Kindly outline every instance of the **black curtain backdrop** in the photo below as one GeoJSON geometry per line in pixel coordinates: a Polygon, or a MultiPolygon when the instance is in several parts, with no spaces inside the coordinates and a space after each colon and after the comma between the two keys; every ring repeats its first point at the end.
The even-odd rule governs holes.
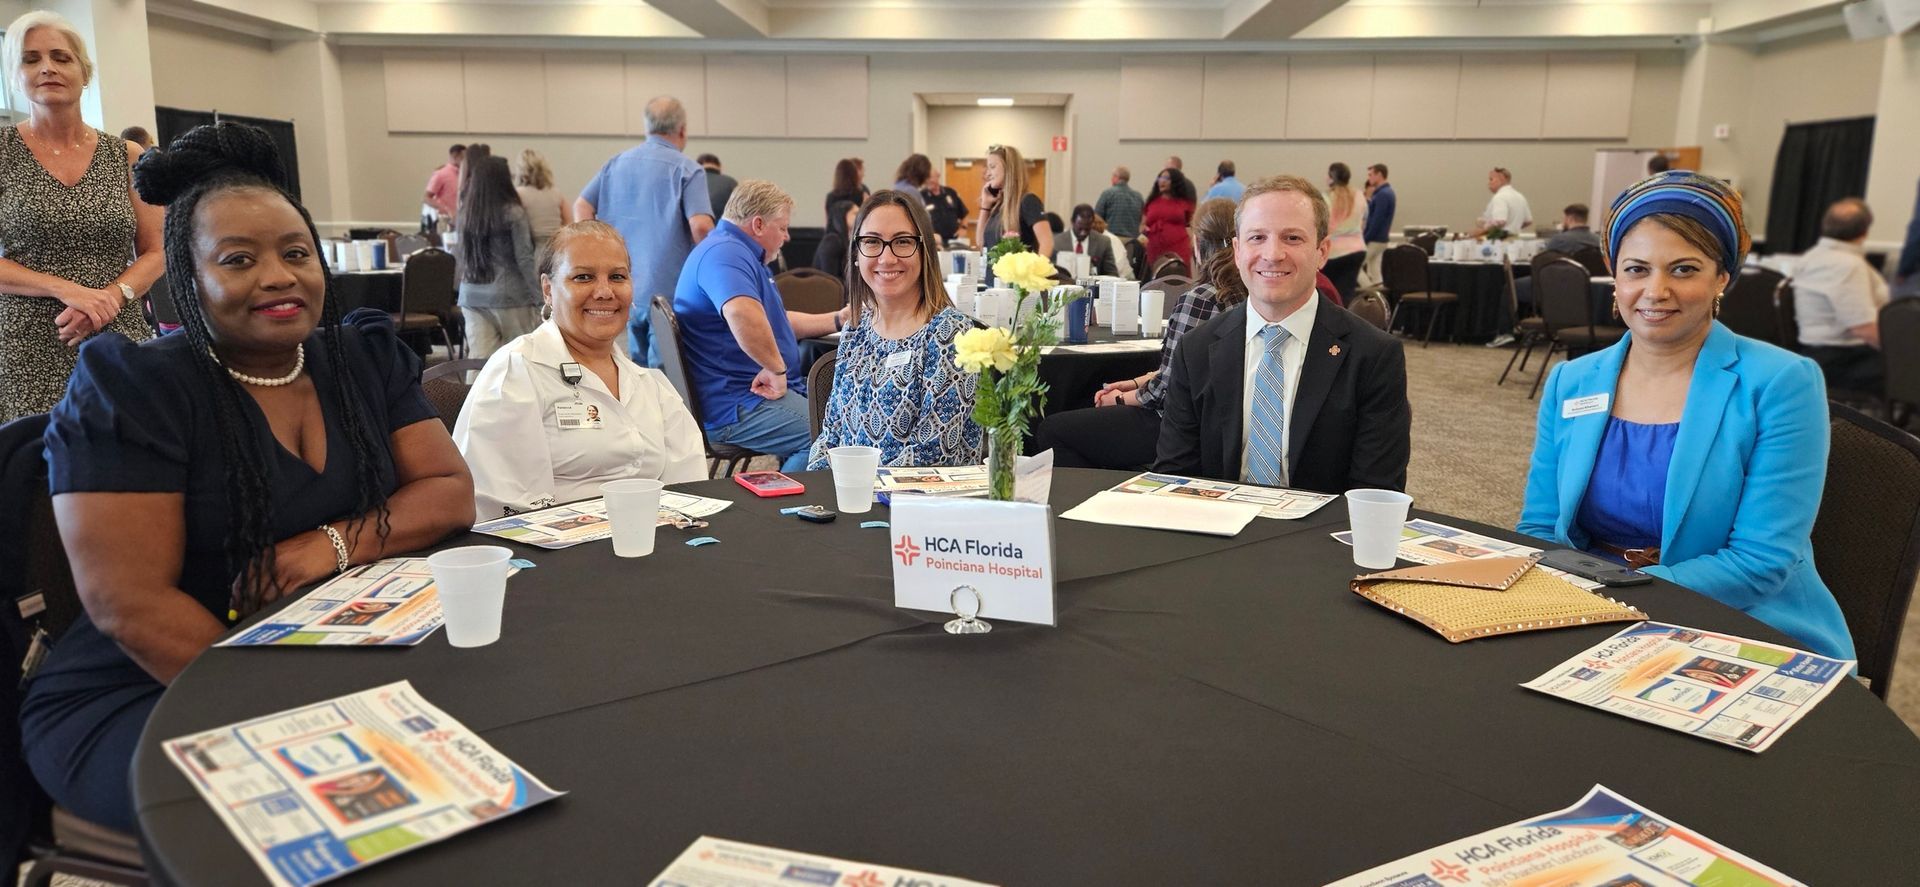
{"type": "Polygon", "coordinates": [[[177,138],[197,126],[225,120],[252,125],[264,130],[275,143],[289,179],[285,184],[288,190],[297,200],[300,196],[300,182],[297,147],[293,122],[208,111],[196,111],[156,106],[157,129],[157,144],[163,148],[177,138]]]}
{"type": "Polygon", "coordinates": [[[1818,240],[1821,216],[1832,202],[1847,197],[1863,197],[1866,189],[1875,118],[1867,117],[1788,125],[1776,158],[1765,239],[1770,252],[1800,253],[1812,246],[1818,240]]]}

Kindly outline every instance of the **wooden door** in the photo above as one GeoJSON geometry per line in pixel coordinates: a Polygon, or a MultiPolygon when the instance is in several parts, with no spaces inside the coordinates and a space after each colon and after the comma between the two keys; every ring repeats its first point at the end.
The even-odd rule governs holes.
{"type": "MultiPolygon", "coordinates": [[[[954,189],[973,212],[978,213],[977,203],[985,175],[985,158],[946,158],[942,180],[945,187],[954,189]]],[[[1046,203],[1046,159],[1027,159],[1029,191],[1046,203]]]]}

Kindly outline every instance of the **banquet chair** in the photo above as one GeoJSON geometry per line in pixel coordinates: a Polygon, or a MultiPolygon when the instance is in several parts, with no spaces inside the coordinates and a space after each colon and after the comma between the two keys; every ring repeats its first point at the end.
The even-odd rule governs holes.
{"type": "Polygon", "coordinates": [[[1506,284],[1505,295],[1510,314],[1514,321],[1512,333],[1517,339],[1514,352],[1496,384],[1503,385],[1518,360],[1522,373],[1536,345],[1546,339],[1546,330],[1544,322],[1537,314],[1523,317],[1521,307],[1518,300],[1517,283],[1511,258],[1507,257],[1503,262],[1506,284]]]}
{"type": "Polygon", "coordinates": [[[1190,270],[1186,261],[1180,258],[1176,253],[1166,252],[1154,259],[1149,274],[1149,278],[1156,279],[1169,276],[1190,276],[1190,270]]]}
{"type": "Polygon", "coordinates": [[[1785,278],[1777,271],[1757,266],[1748,266],[1740,269],[1727,289],[1721,302],[1718,320],[1735,333],[1792,350],[1798,343],[1783,339],[1775,301],[1785,278]]]}
{"type": "MultiPolygon", "coordinates": [[[[54,641],[82,611],[52,511],[42,441],[49,417],[39,413],[0,426],[0,500],[14,506],[0,511],[0,625],[0,659],[10,671],[24,660],[33,636],[42,629],[54,641]]],[[[18,714],[24,692],[17,677],[0,680],[0,867],[0,871],[17,872],[23,853],[34,861],[20,882],[25,887],[47,887],[56,874],[129,885],[147,884],[137,837],[83,820],[51,805],[23,760],[18,714]]]]}
{"type": "Polygon", "coordinates": [[[725,468],[724,476],[731,476],[747,464],[752,458],[766,454],[730,444],[713,442],[707,437],[703,410],[696,391],[690,382],[679,327],[668,296],[655,295],[650,304],[650,319],[662,361],[662,371],[682,398],[696,425],[700,427],[702,440],[708,460],[710,480],[721,476],[721,467],[725,468]]]}
{"type": "Polygon", "coordinates": [[[410,258],[403,269],[401,311],[391,314],[397,331],[403,336],[409,333],[425,333],[430,341],[436,331],[447,347],[449,357],[464,357],[464,345],[456,345],[451,331],[455,328],[454,314],[457,300],[456,264],[453,254],[437,248],[427,248],[410,258]]]}
{"type": "Polygon", "coordinates": [[[799,268],[782,272],[774,278],[776,289],[780,292],[783,304],[788,310],[805,313],[828,313],[840,310],[846,303],[846,293],[842,282],[832,274],[813,268],[799,268]]]}
{"type": "Polygon", "coordinates": [[[1393,310],[1389,317],[1389,332],[1402,309],[1410,305],[1423,307],[1429,315],[1422,347],[1429,345],[1441,309],[1455,307],[1460,299],[1457,293],[1433,291],[1429,255],[1415,244],[1401,244],[1387,248],[1382,257],[1382,277],[1385,288],[1393,305],[1393,310]]]}
{"type": "Polygon", "coordinates": [[[1907,343],[1902,347],[1883,350],[1884,370],[1884,393],[1895,425],[1902,425],[1920,405],[1920,347],[1915,347],[1915,343],[1920,343],[1920,298],[1897,298],[1882,307],[1878,316],[1879,331],[1883,342],[1907,343]]]}
{"type": "Polygon", "coordinates": [[[1859,675],[1876,695],[1887,698],[1906,615],[1920,571],[1920,438],[1837,402],[1829,402],[1831,441],[1826,482],[1812,534],[1815,568],[1840,605],[1855,644],[1859,675]]]}
{"type": "Polygon", "coordinates": [[[1784,347],[1793,350],[1798,348],[1798,327],[1796,309],[1794,301],[1795,293],[1791,279],[1783,279],[1775,289],[1773,296],[1773,305],[1776,323],[1784,347]]]}
{"type": "Polygon", "coordinates": [[[1603,325],[1595,320],[1597,308],[1587,269],[1571,258],[1563,258],[1541,267],[1534,275],[1534,293],[1549,345],[1530,394],[1530,399],[1537,396],[1555,353],[1565,353],[1568,358],[1615,344],[1628,334],[1625,326],[1603,325]]]}
{"type": "Polygon", "coordinates": [[[829,351],[816,360],[807,373],[807,386],[811,437],[816,439],[820,437],[837,362],[837,351],[829,351]]]}
{"type": "Polygon", "coordinates": [[[1348,310],[1382,331],[1387,331],[1389,327],[1390,310],[1385,297],[1377,290],[1357,293],[1352,304],[1348,306],[1348,310]]]}
{"type": "Polygon", "coordinates": [[[1573,252],[1570,257],[1587,269],[1590,276],[1607,276],[1611,273],[1606,263],[1603,252],[1598,246],[1583,246],[1573,252]]]}
{"type": "Polygon", "coordinates": [[[1409,238],[1406,242],[1419,248],[1429,256],[1434,254],[1441,235],[1435,232],[1425,232],[1409,238]]]}
{"type": "Polygon", "coordinates": [[[1170,319],[1181,296],[1195,287],[1198,283],[1188,276],[1175,274],[1155,278],[1141,285],[1140,290],[1159,290],[1164,293],[1163,320],[1170,319]]]}
{"type": "Polygon", "coordinates": [[[149,324],[157,336],[178,328],[180,324],[178,313],[171,297],[167,276],[163,273],[148,290],[145,299],[149,324]]]}
{"type": "Polygon", "coordinates": [[[485,364],[485,360],[468,358],[447,361],[429,368],[423,373],[421,384],[423,392],[450,433],[454,428],[471,386],[471,380],[485,364]]]}

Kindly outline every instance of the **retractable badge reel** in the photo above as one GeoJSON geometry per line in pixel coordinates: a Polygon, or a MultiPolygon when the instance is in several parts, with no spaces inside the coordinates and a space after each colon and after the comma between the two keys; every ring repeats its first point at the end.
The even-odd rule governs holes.
{"type": "Polygon", "coordinates": [[[991,624],[977,617],[983,607],[983,599],[980,591],[972,585],[961,585],[950,591],[950,604],[957,618],[944,624],[946,632],[953,634],[983,634],[992,630],[991,624]],[[970,606],[965,602],[971,600],[970,606]]]}

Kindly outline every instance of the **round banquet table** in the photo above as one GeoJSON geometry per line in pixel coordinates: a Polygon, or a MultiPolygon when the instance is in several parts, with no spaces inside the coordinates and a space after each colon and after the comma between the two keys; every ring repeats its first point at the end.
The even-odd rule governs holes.
{"type": "MultiPolygon", "coordinates": [[[[664,527],[652,557],[622,561],[602,542],[560,551],[515,548],[538,565],[510,580],[502,640],[483,649],[452,649],[438,634],[413,649],[213,648],[182,673],[153,712],[133,766],[134,798],[151,867],[162,882],[186,885],[262,884],[262,874],[159,748],[160,741],[403,679],[544,782],[571,795],[354,873],[355,885],[641,882],[702,834],[1009,885],[1130,884],[1317,884],[1576,801],[1597,782],[1787,874],[1814,884],[1906,884],[1920,867],[1920,740],[1866,689],[1848,680],[1766,753],[1755,755],[1537,694],[1517,686],[1626,626],[1625,622],[1453,643],[1348,591],[1350,552],[1327,534],[1346,525],[1338,502],[1301,521],[1258,520],[1232,540],[1055,520],[1058,628],[998,622],[989,635],[946,635],[942,615],[893,608],[887,531],[860,528],[861,515],[820,526],[777,514],[786,505],[833,502],[827,473],[802,473],[807,495],[758,501],[724,479],[682,489],[737,501],[703,530],[721,544],[687,548],[682,531],[664,527]]],[[[1782,642],[1779,633],[1702,596],[1659,582],[1618,595],[1662,620],[1782,642]]],[[[1126,473],[1060,470],[1053,481],[1056,512],[1124,478],[1126,473]]],[[[1518,536],[1435,515],[1425,516],[1511,539],[1518,536]]]]}
{"type": "MultiPolygon", "coordinates": [[[[1511,314],[1506,307],[1506,277],[1503,263],[1494,262],[1433,260],[1428,263],[1434,291],[1457,293],[1460,301],[1450,310],[1451,318],[1443,317],[1441,323],[1452,323],[1453,338],[1468,342],[1483,342],[1511,328],[1511,320],[1502,321],[1511,314]]],[[[1522,277],[1530,274],[1530,265],[1515,264],[1515,276],[1522,277]]],[[[1414,331],[1424,330],[1425,318],[1419,317],[1414,331]]],[[[1437,337],[1443,330],[1437,326],[1435,332],[1437,337]]]]}

